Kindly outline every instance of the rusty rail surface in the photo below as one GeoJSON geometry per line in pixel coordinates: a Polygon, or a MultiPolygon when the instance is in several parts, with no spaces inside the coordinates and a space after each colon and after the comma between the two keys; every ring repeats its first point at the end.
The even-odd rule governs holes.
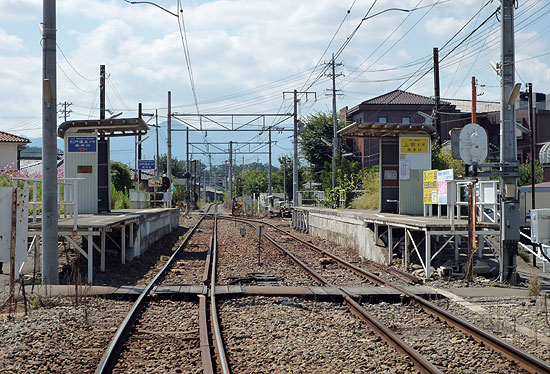
{"type": "Polygon", "coordinates": [[[470,336],[475,340],[489,347],[494,351],[515,362],[524,369],[531,373],[550,373],[550,365],[538,358],[525,352],[482,329],[471,324],[428,301],[398,286],[384,280],[375,274],[371,273],[348,262],[343,259],[297,237],[286,231],[266,222],[255,220],[249,220],[255,222],[265,224],[292,237],[302,243],[318,251],[324,255],[328,256],[355,273],[362,275],[376,284],[393,288],[417,303],[427,313],[442,320],[466,334],[470,336]]]}
{"type": "MultiPolygon", "coordinates": [[[[439,374],[442,372],[417,351],[400,338],[401,337],[383,324],[366,310],[366,309],[353,299],[349,292],[333,285],[322,276],[315,271],[289,251],[278,243],[268,234],[264,233],[264,237],[302,268],[313,278],[320,283],[336,290],[341,295],[351,311],[365,321],[370,328],[390,345],[396,349],[401,353],[409,357],[414,365],[421,373],[435,374],[439,374]]],[[[240,221],[255,227],[252,223],[247,220],[240,221]]]]}
{"type": "Polygon", "coordinates": [[[107,349],[102,357],[98,366],[95,372],[97,374],[106,374],[111,373],[116,364],[123,347],[129,336],[133,325],[144,308],[151,290],[157,285],[161,278],[171,266],[180,252],[185,246],[198,227],[209,213],[208,212],[213,205],[212,203],[197,223],[188,233],[182,242],[174,252],[170,258],[149,284],[145,288],[138,298],[117,330],[107,349]]]}

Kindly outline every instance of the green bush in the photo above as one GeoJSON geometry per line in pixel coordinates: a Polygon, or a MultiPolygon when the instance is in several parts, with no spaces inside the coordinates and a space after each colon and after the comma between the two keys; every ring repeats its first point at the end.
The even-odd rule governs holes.
{"type": "Polygon", "coordinates": [[[351,208],[356,209],[366,209],[370,210],[379,208],[379,175],[378,168],[374,168],[366,170],[362,170],[361,174],[363,189],[365,192],[355,200],[351,202],[351,208]]]}

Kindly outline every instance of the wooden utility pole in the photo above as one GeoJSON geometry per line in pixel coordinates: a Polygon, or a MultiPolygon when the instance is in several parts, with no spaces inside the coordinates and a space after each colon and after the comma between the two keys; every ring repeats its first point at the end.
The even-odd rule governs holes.
{"type": "MultiPolygon", "coordinates": [[[[468,259],[466,276],[466,280],[473,281],[473,260],[476,249],[476,222],[477,218],[476,195],[476,186],[477,180],[475,176],[468,186],[468,259]]],[[[475,77],[472,77],[472,96],[471,119],[471,123],[476,123],[476,100],[477,94],[475,77]]]]}

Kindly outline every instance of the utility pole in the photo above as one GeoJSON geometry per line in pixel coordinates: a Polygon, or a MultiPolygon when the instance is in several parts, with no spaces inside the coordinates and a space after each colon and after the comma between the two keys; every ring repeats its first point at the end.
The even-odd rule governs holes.
{"type": "Polygon", "coordinates": [[[472,77],[471,85],[472,89],[472,104],[471,109],[472,117],[472,123],[477,123],[477,93],[476,78],[472,77]]]}
{"type": "Polygon", "coordinates": [[[191,171],[190,167],[189,150],[189,129],[187,126],[186,133],[186,170],[187,178],[186,182],[187,198],[187,205],[189,211],[191,199],[191,171]]]}
{"type": "Polygon", "coordinates": [[[500,179],[501,201],[501,243],[500,282],[515,284],[517,282],[516,261],[517,243],[519,239],[519,208],[517,186],[518,165],[517,160],[517,146],[515,116],[515,103],[508,104],[515,82],[515,57],[514,34],[514,0],[501,0],[501,69],[502,73],[501,96],[501,120],[500,143],[501,174],[500,179]]]}
{"type": "MultiPolygon", "coordinates": [[[[140,135],[139,134],[137,138],[138,144],[138,185],[140,184],[142,177],[142,173],[140,169],[139,171],[139,162],[142,158],[142,136],[140,135]]],[[[142,103],[138,103],[138,116],[141,120],[142,118],[142,103]]]]}
{"type": "Polygon", "coordinates": [[[63,114],[63,116],[58,118],[63,118],[65,123],[67,121],[67,117],[72,113],[72,110],[67,109],[74,103],[65,101],[66,102],[60,102],[58,105],[64,108],[59,110],[59,112],[63,114]]]}
{"type": "Polygon", "coordinates": [[[285,94],[293,94],[294,107],[293,116],[294,123],[293,132],[293,196],[293,203],[296,207],[298,203],[298,187],[299,183],[298,178],[299,178],[298,169],[298,94],[302,94],[306,95],[306,101],[308,97],[308,94],[312,94],[316,97],[316,92],[310,92],[293,90],[292,92],[283,92],[283,99],[285,96],[285,94]]]}
{"type": "Polygon", "coordinates": [[[42,230],[42,284],[59,284],[58,264],[58,221],[57,190],[57,121],[56,104],[57,100],[56,89],[57,82],[56,75],[56,0],[43,0],[43,30],[42,34],[43,58],[43,81],[42,124],[43,152],[42,157],[43,161],[42,168],[43,181],[42,192],[43,197],[42,230]]]}
{"type": "Polygon", "coordinates": [[[156,140],[156,161],[157,177],[161,176],[160,175],[160,169],[159,164],[160,160],[159,149],[159,134],[158,115],[158,111],[156,108],[155,113],[155,120],[156,140]]]}
{"type": "Polygon", "coordinates": [[[171,147],[172,149],[171,134],[172,131],[171,126],[171,116],[172,118],[171,109],[171,91],[168,91],[168,102],[167,125],[167,176],[170,180],[171,181],[172,180],[171,159],[171,147]]]}
{"type": "Polygon", "coordinates": [[[283,159],[284,163],[283,161],[283,199],[286,203],[287,200],[286,185],[286,164],[287,162],[286,155],[283,159]]]}
{"type": "Polygon", "coordinates": [[[335,67],[343,64],[340,63],[336,65],[334,55],[333,53],[331,62],[332,68],[332,74],[330,74],[332,81],[332,106],[333,114],[332,112],[333,126],[333,130],[332,153],[332,181],[331,185],[333,190],[335,188],[336,170],[336,159],[339,153],[338,134],[337,136],[338,126],[338,122],[336,110],[336,77],[342,75],[340,74],[336,75],[335,71],[335,67]]]}
{"type": "Polygon", "coordinates": [[[105,119],[105,65],[100,65],[100,119],[105,119]]]}
{"type": "MultiPolygon", "coordinates": [[[[110,211],[111,207],[110,170],[109,158],[110,148],[110,142],[109,137],[104,136],[100,136],[98,140],[98,148],[97,146],[98,160],[97,170],[98,176],[98,211],[101,212],[110,211]]],[[[105,83],[106,75],[105,65],[100,65],[100,91],[99,95],[100,99],[99,101],[100,107],[100,120],[104,120],[106,116],[105,100],[106,92],[106,87],[105,83]]]]}
{"type": "MultiPolygon", "coordinates": [[[[212,165],[211,154],[208,154],[209,162],[209,183],[212,187],[213,184],[212,179],[212,165]]],[[[214,200],[212,201],[216,200],[216,188],[214,188],[214,200]]],[[[214,185],[215,187],[215,182],[214,185]]]]}
{"type": "Polygon", "coordinates": [[[268,195],[271,196],[272,194],[272,148],[271,129],[271,125],[268,129],[268,133],[269,139],[268,137],[269,148],[269,152],[268,179],[268,195]]]}
{"type": "Polygon", "coordinates": [[[232,187],[233,189],[232,180],[232,168],[233,160],[232,153],[233,148],[232,147],[233,143],[231,140],[229,143],[229,166],[228,177],[229,191],[228,196],[232,209],[233,207],[233,192],[232,187]]]}
{"type": "MultiPolygon", "coordinates": [[[[536,197],[535,178],[535,171],[536,149],[536,135],[534,105],[533,95],[532,88],[532,83],[528,83],[528,117],[530,133],[531,151],[531,215],[532,217],[532,212],[536,207],[536,202],[535,195],[536,197]]],[[[533,266],[537,267],[536,266],[536,256],[532,256],[533,262],[533,266]]]]}
{"type": "Polygon", "coordinates": [[[434,85],[435,107],[435,126],[437,133],[440,137],[440,141],[442,140],[441,125],[440,112],[439,114],[440,104],[440,88],[439,67],[439,63],[438,48],[434,46],[433,51],[434,77],[434,85]]]}

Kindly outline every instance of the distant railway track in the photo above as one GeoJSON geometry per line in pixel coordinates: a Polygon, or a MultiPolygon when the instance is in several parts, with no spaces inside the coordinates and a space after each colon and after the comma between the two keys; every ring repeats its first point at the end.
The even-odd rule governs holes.
{"type": "Polygon", "coordinates": [[[210,314],[208,314],[206,297],[199,294],[198,307],[198,314],[193,302],[173,302],[156,300],[155,295],[151,293],[155,286],[161,284],[175,264],[177,259],[209,215],[213,215],[213,226],[206,257],[200,277],[202,283],[211,288],[215,286],[216,275],[215,273],[217,252],[216,227],[217,221],[216,214],[208,213],[212,206],[217,212],[217,206],[212,204],[189,232],[170,258],[163,267],[141,293],[114,336],[95,371],[98,374],[127,371],[130,364],[134,368],[143,369],[147,364],[143,356],[155,355],[159,361],[168,360],[174,355],[174,362],[157,362],[156,365],[182,365],[185,360],[189,366],[196,367],[199,356],[193,355],[184,358],[176,356],[180,342],[192,341],[200,353],[200,364],[203,373],[214,373],[215,366],[210,343],[211,336],[218,356],[218,363],[223,373],[229,373],[217,317],[214,291],[210,293],[210,314]],[[123,361],[126,359],[132,361],[128,365],[123,361]],[[210,316],[211,330],[209,329],[208,318],[210,316]],[[132,349],[125,349],[126,345],[131,345],[132,349]],[[154,340],[158,336],[162,336],[161,340],[154,340]],[[169,344],[166,348],[161,348],[165,344],[169,344]],[[183,331],[180,326],[187,326],[183,331]],[[149,347],[144,347],[143,340],[149,347]],[[193,333],[197,328],[199,333],[193,333]]]}
{"type": "MultiPolygon", "coordinates": [[[[469,323],[428,301],[412,293],[397,285],[386,281],[377,275],[350,263],[331,253],[301,239],[289,232],[267,222],[251,219],[238,218],[237,220],[255,227],[255,224],[262,224],[291,237],[298,242],[325,256],[329,257],[342,266],[353,272],[366,278],[372,282],[381,286],[390,287],[398,291],[418,305],[428,314],[444,322],[517,364],[522,368],[531,373],[550,373],[550,365],[483,330],[469,323]]],[[[410,357],[421,372],[432,373],[441,372],[437,368],[408,345],[398,336],[384,326],[358,303],[354,300],[353,295],[343,289],[331,284],[320,274],[315,271],[290,251],[279,243],[271,236],[266,233],[265,238],[282,251],[297,264],[310,274],[315,280],[330,287],[339,289],[345,301],[353,312],[359,316],[389,344],[410,357]]],[[[409,277],[404,276],[399,278],[405,280],[409,277]]]]}

